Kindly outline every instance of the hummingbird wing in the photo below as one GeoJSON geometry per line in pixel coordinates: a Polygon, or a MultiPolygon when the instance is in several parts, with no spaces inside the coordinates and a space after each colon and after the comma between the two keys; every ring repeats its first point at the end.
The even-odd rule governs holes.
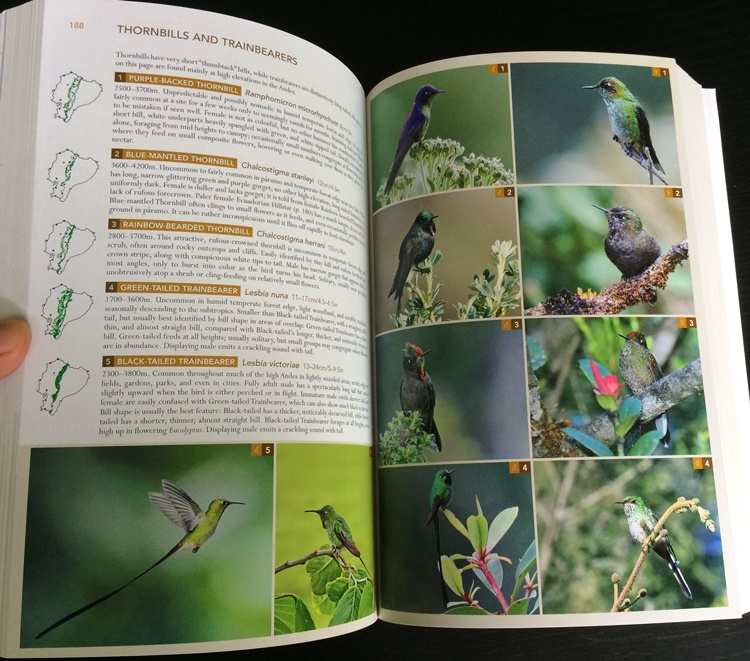
{"type": "Polygon", "coordinates": [[[650,126],[646,114],[642,107],[639,104],[636,109],[636,119],[639,127],[641,138],[641,147],[639,152],[645,158],[644,147],[648,147],[649,153],[655,167],[663,173],[663,169],[660,164],[651,140],[650,131],[650,126]]]}
{"type": "Polygon", "coordinates": [[[419,243],[416,239],[416,235],[411,228],[402,241],[399,251],[398,266],[388,297],[389,298],[393,295],[395,299],[401,300],[404,285],[408,277],[410,271],[415,262],[415,259],[419,249],[419,243]]]}
{"type": "Polygon", "coordinates": [[[164,493],[149,492],[149,499],[170,521],[187,532],[191,532],[206,516],[200,508],[182,488],[167,480],[162,480],[162,488],[164,493]]]}
{"type": "Polygon", "coordinates": [[[437,521],[438,512],[442,502],[442,499],[439,493],[435,493],[432,497],[431,509],[425,522],[425,526],[429,525],[429,523],[433,521],[437,521]]]}
{"type": "Polygon", "coordinates": [[[389,192],[408,151],[421,134],[423,128],[427,120],[421,110],[414,107],[410,112],[403,125],[400,134],[397,148],[385,188],[385,194],[389,192]]]}
{"type": "Polygon", "coordinates": [[[360,553],[355,544],[348,529],[340,519],[335,522],[335,529],[337,536],[348,550],[357,557],[359,557],[360,553]]]}

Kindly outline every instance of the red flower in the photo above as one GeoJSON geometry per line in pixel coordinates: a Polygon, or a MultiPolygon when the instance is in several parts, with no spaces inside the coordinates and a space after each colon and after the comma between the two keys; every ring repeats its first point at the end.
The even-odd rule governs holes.
{"type": "Polygon", "coordinates": [[[590,360],[590,365],[597,388],[594,388],[594,392],[597,396],[604,395],[616,397],[624,384],[619,382],[617,376],[613,374],[606,376],[602,376],[597,363],[594,360],[590,360]]]}

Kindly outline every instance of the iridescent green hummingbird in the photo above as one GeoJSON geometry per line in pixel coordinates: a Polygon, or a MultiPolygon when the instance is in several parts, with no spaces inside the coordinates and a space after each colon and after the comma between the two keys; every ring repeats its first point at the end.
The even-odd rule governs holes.
{"type": "MultiPolygon", "coordinates": [[[[654,527],[658,522],[658,518],[652,510],[648,507],[639,495],[626,496],[622,501],[616,501],[616,504],[621,504],[626,515],[631,535],[635,541],[642,545],[646,536],[651,534],[654,527]],[[645,521],[645,531],[642,526],[641,521],[645,521]]],[[[692,599],[692,593],[684,577],[679,568],[679,564],[666,531],[653,543],[653,550],[666,561],[686,598],[692,599]]]]}
{"type": "Polygon", "coordinates": [[[425,368],[425,357],[430,351],[423,351],[417,345],[406,343],[402,362],[404,374],[402,378],[400,389],[400,401],[403,412],[407,414],[417,410],[420,414],[424,430],[432,436],[439,453],[442,449],[441,439],[434,419],[435,397],[435,389],[431,379],[425,368]]]}
{"type": "Polygon", "coordinates": [[[633,153],[637,154],[642,165],[650,170],[654,168],[664,175],[664,171],[659,161],[652,143],[649,123],[643,107],[623,83],[614,77],[604,77],[596,85],[584,86],[583,89],[596,89],[603,99],[606,106],[614,140],[619,143],[628,156],[632,157],[633,153]]]}
{"type": "Polygon", "coordinates": [[[406,155],[414,144],[422,141],[427,131],[430,122],[431,104],[436,95],[446,91],[440,90],[431,85],[424,85],[417,92],[414,103],[403,125],[400,133],[397,147],[384,190],[388,195],[406,155]]]}
{"type": "Polygon", "coordinates": [[[328,537],[333,549],[338,550],[345,548],[360,560],[366,570],[366,566],[354,541],[349,527],[344,518],[337,513],[331,505],[326,505],[318,510],[305,510],[305,512],[316,513],[320,516],[322,527],[326,530],[328,537]]]}
{"type": "Polygon", "coordinates": [[[398,265],[388,297],[393,296],[397,303],[397,313],[400,312],[403,289],[411,269],[425,260],[430,254],[434,246],[436,229],[434,219],[438,217],[433,215],[430,210],[423,210],[416,217],[402,242],[399,250],[398,265]]]}
{"type": "MultiPolygon", "coordinates": [[[[619,366],[621,374],[630,389],[634,394],[653,384],[662,378],[662,372],[658,363],[649,350],[643,333],[634,331],[624,335],[619,336],[626,340],[619,354],[619,366]]],[[[668,426],[666,411],[654,420],[655,428],[664,433],[660,441],[666,448],[669,444],[671,437],[668,426]]]]}
{"type": "Polygon", "coordinates": [[[225,510],[230,504],[245,504],[239,502],[222,499],[213,500],[205,513],[182,488],[167,480],[162,480],[162,493],[149,492],[149,499],[170,521],[183,529],[186,533],[181,540],[160,559],[128,582],[115,590],[84,606],[57,621],[38,634],[35,638],[40,638],[64,623],[74,618],[115,595],[152,570],[178,551],[189,550],[195,553],[212,537],[225,510]]]}
{"type": "Polygon", "coordinates": [[[624,279],[642,274],[661,254],[661,250],[656,240],[643,229],[642,221],[635,211],[627,207],[617,206],[607,209],[592,205],[606,214],[608,225],[608,234],[604,240],[605,254],[621,273],[624,279]]]}
{"type": "Polygon", "coordinates": [[[434,521],[437,526],[438,514],[439,510],[445,510],[451,502],[453,493],[451,470],[441,469],[436,472],[430,493],[429,500],[429,504],[430,510],[426,521],[425,526],[434,521]]]}

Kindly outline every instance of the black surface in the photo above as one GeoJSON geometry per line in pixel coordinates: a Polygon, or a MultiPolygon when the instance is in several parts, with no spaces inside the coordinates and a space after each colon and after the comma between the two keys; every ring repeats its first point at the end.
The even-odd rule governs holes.
{"type": "MultiPolygon", "coordinates": [[[[231,14],[276,27],[306,39],[337,55],[358,77],[366,91],[387,76],[407,67],[442,58],[487,52],[551,50],[633,53],[672,57],[703,86],[717,89],[729,199],[747,355],[750,305],[750,187],[746,176],[750,153],[745,126],[750,110],[750,86],[747,81],[750,46],[750,9],[740,0],[703,2],[539,2],[452,2],[448,1],[384,3],[266,2],[255,0],[240,2],[186,0],[168,3],[231,14]]],[[[281,659],[307,657],[334,659],[386,657],[391,659],[410,658],[461,659],[484,658],[624,658],[640,656],[671,659],[750,658],[750,615],[741,620],[660,625],[557,629],[497,630],[462,630],[396,626],[380,622],[360,632],[315,643],[216,655],[219,659],[281,659]]],[[[21,3],[0,0],[1,9],[21,3]]]]}

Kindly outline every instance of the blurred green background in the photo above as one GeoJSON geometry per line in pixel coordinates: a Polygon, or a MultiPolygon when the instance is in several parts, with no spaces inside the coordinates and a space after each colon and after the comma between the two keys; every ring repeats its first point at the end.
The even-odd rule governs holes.
{"type": "MultiPolygon", "coordinates": [[[[425,138],[440,138],[458,141],[465,147],[465,155],[472,153],[489,157],[499,157],[506,169],[513,170],[508,74],[490,74],[487,66],[475,66],[441,71],[407,80],[386,89],[373,99],[370,106],[371,140],[372,200],[380,186],[385,183],[395,154],[402,126],[414,103],[416,93],[423,85],[430,84],[447,93],[436,96],[432,102],[430,124],[425,138]]],[[[398,173],[410,172],[417,176],[413,189],[415,195],[424,193],[418,173],[411,158],[407,155],[398,173]]]]}
{"type": "MultiPolygon", "coordinates": [[[[372,576],[376,566],[375,548],[373,489],[373,464],[369,446],[324,444],[277,444],[277,473],[275,565],[300,558],[323,546],[330,548],[328,537],[318,514],[305,512],[305,510],[320,509],[325,505],[331,505],[346,521],[367,568],[372,576]]],[[[275,573],[274,593],[293,593],[302,598],[311,614],[317,628],[326,627],[331,618],[331,614],[321,615],[313,607],[309,576],[303,564],[275,573]]],[[[344,549],[343,557],[355,567],[362,567],[361,561],[344,549]]]]}
{"type": "MultiPolygon", "coordinates": [[[[680,182],[670,82],[669,78],[654,77],[650,67],[554,63],[511,64],[511,77],[517,176],[518,183],[650,184],[648,172],[624,153],[620,145],[613,141],[605,104],[597,90],[581,87],[596,84],[605,76],[614,76],[626,85],[645,110],[650,126],[653,146],[664,169],[666,179],[670,186],[678,186],[680,182]]],[[[655,177],[655,184],[662,185],[655,177]]]]}
{"type": "Polygon", "coordinates": [[[377,428],[380,435],[397,411],[401,410],[399,393],[403,370],[402,363],[404,346],[408,342],[430,352],[425,359],[426,369],[435,387],[436,402],[434,417],[442,439],[443,451],[439,453],[428,450],[426,454],[429,461],[461,461],[499,459],[521,459],[530,457],[523,337],[521,330],[501,331],[501,320],[477,320],[470,323],[448,323],[396,331],[378,337],[376,341],[377,397],[377,428]]]}
{"type": "MultiPolygon", "coordinates": [[[[476,497],[489,524],[503,509],[519,506],[519,515],[493,552],[511,559],[512,565],[503,562],[504,578],[501,588],[507,600],[512,595],[518,562],[534,539],[534,523],[531,474],[510,474],[508,463],[453,464],[437,464],[388,467],[379,469],[379,526],[381,558],[380,604],[383,608],[420,613],[442,613],[446,610],[442,600],[434,529],[432,524],[424,526],[429,510],[429,495],[436,471],[442,468],[452,470],[453,496],[449,508],[465,526],[468,517],[477,514],[476,497]]],[[[441,548],[442,555],[460,554],[470,556],[473,552],[470,542],[455,529],[441,512],[439,516],[441,548]]],[[[502,611],[500,603],[470,570],[464,573],[464,589],[468,590],[472,583],[482,586],[476,597],[482,607],[492,612],[502,611]]],[[[459,597],[449,590],[448,599],[458,601],[459,597]]],[[[456,562],[459,569],[465,562],[456,562]]]]}
{"type": "MultiPolygon", "coordinates": [[[[525,323],[532,366],[538,379],[542,401],[556,420],[568,419],[576,428],[605,412],[596,401],[592,386],[579,367],[579,360],[592,358],[623,380],[619,367],[619,354],[625,340],[619,336],[636,330],[646,334],[647,345],[659,364],[665,376],[699,358],[698,330],[678,328],[677,318],[645,317],[612,317],[574,319],[564,318],[526,319],[525,323]],[[543,352],[547,362],[539,366],[539,347],[543,352]]],[[[702,392],[691,396],[668,410],[668,421],[672,438],[669,448],[658,445],[656,454],[711,454],[704,396],[702,392]]],[[[625,385],[619,399],[627,398],[629,391],[625,385]]]]}
{"type": "Polygon", "coordinates": [[[272,543],[273,458],[251,457],[249,444],[144,447],[105,447],[32,449],[31,460],[24,574],[21,647],[57,647],[155,644],[225,640],[271,635],[272,579],[271,555],[272,543]],[[196,553],[180,551],[118,594],[35,641],[35,635],[60,618],[126,583],[167,553],[185,535],[148,500],[149,491],[161,492],[161,479],[168,479],[184,489],[204,511],[215,497],[246,503],[227,508],[213,537],[196,553]]]}
{"type": "MultiPolygon", "coordinates": [[[[622,206],[632,208],[640,216],[645,231],[655,238],[664,254],[674,245],[687,239],[682,199],[664,197],[663,189],[654,187],[618,187],[537,186],[518,188],[524,308],[533,307],[550,296],[558,296],[563,288],[575,293],[578,287],[585,292],[590,288],[596,293],[620,281],[621,273],[607,257],[603,243],[608,231],[607,215],[592,205],[608,208],[622,206]]],[[[690,260],[686,260],[670,275],[666,289],[659,290],[655,304],[644,303],[624,310],[630,314],[694,314],[690,260]]]]}
{"type": "Polygon", "coordinates": [[[640,495],[659,518],[681,495],[688,499],[698,497],[716,523],[717,531],[711,534],[693,511],[671,515],[665,524],[681,570],[694,595],[692,601],[685,598],[665,561],[653,552],[649,553],[634,585],[634,598],[640,588],[648,589],[648,596],[632,607],[636,611],[726,606],[726,587],[722,551],[721,524],[718,518],[713,471],[709,470],[694,470],[691,458],[654,458],[634,460],[610,459],[562,461],[537,461],[534,465],[539,544],[539,561],[542,578],[543,613],[560,613],[609,612],[614,600],[611,576],[614,571],[621,576],[620,589],[624,586],[640,555],[640,545],[632,539],[622,505],[614,504],[629,495],[640,495]]]}
{"type": "MultiPolygon", "coordinates": [[[[373,295],[375,310],[375,331],[379,333],[393,328],[388,315],[396,313],[397,306],[393,298],[387,298],[397,268],[400,245],[417,215],[425,208],[437,216],[435,240],[432,256],[438,249],[444,256],[435,268],[433,281],[441,284],[438,298],[445,301],[443,320],[457,319],[456,306],[459,302],[466,303],[471,293],[469,287],[475,274],[479,274],[491,264],[491,247],[495,241],[511,241],[516,248],[516,255],[513,259],[518,259],[518,233],[516,221],[516,207],[514,198],[496,198],[492,188],[443,193],[390,205],[375,215],[372,227],[374,264],[373,295]]],[[[521,301],[519,296],[518,307],[510,313],[521,316],[521,301]]],[[[493,265],[489,270],[496,276],[498,271],[493,265]]],[[[424,277],[419,277],[419,284],[424,288],[424,277]]],[[[405,291],[402,308],[408,299],[405,291]]]]}

